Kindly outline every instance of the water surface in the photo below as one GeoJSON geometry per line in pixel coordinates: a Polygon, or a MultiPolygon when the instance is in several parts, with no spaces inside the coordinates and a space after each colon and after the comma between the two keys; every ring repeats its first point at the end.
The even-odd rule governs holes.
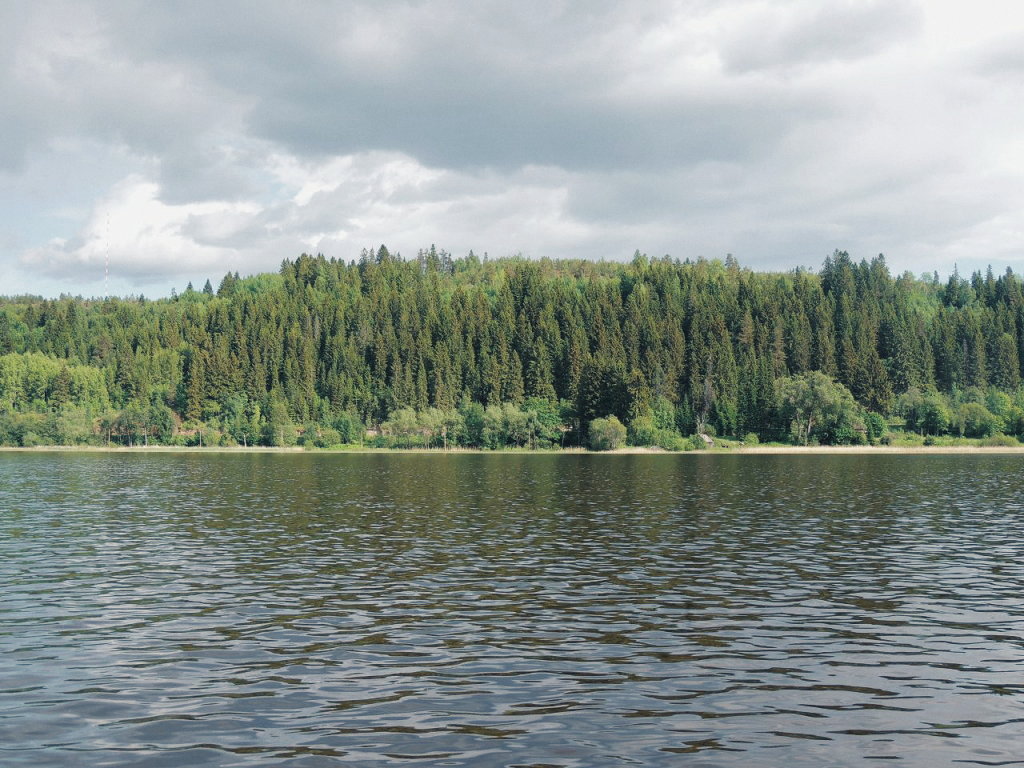
{"type": "Polygon", "coordinates": [[[901,765],[1024,765],[1024,600],[1022,457],[1010,456],[753,456],[116,454],[0,453],[0,765],[7,766],[693,766],[847,766],[882,760],[901,765]]]}

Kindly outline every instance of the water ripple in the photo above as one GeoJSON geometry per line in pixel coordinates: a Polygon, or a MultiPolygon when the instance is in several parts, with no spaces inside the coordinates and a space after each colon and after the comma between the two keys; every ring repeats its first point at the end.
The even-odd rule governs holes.
{"type": "Polygon", "coordinates": [[[686,755],[687,765],[820,767],[886,760],[906,765],[1023,765],[1024,723],[1024,560],[1018,534],[1024,513],[1016,480],[1024,464],[1017,456],[810,456],[78,455],[0,454],[0,764],[12,766],[569,766],[662,765],[686,755]]]}

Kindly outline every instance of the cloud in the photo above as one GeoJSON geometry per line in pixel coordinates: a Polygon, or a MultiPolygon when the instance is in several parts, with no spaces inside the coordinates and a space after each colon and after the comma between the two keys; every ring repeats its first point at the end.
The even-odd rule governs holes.
{"type": "Polygon", "coordinates": [[[892,44],[914,37],[922,29],[923,15],[919,7],[907,0],[842,0],[825,4],[818,2],[791,2],[760,4],[746,8],[735,32],[720,49],[724,65],[729,72],[742,73],[800,69],[836,62],[866,58],[877,54],[892,44]]]}
{"type": "Polygon", "coordinates": [[[129,278],[141,284],[150,283],[167,275],[179,275],[217,263],[228,265],[236,260],[235,250],[203,242],[189,233],[190,229],[204,230],[222,237],[233,227],[237,227],[252,210],[243,205],[223,203],[195,203],[183,205],[170,205],[158,199],[158,187],[154,182],[132,175],[115,186],[110,197],[98,203],[81,232],[69,239],[54,239],[44,246],[27,250],[21,258],[26,267],[49,276],[80,281],[96,281],[102,276],[108,259],[111,269],[121,278],[129,278]]]}
{"type": "Polygon", "coordinates": [[[971,3],[852,0],[823,4],[809,0],[643,0],[637,3],[399,1],[288,5],[258,0],[203,4],[43,2],[23,7],[0,6],[0,209],[0,261],[20,265],[24,284],[77,285],[95,275],[110,243],[112,263],[131,285],[158,285],[236,270],[270,269],[303,250],[349,259],[382,242],[407,253],[434,243],[458,254],[470,250],[552,256],[628,257],[635,249],[686,257],[735,253],[743,263],[767,268],[817,263],[835,247],[937,269],[974,257],[1024,265],[1024,199],[1019,40],[1006,32],[1006,6],[995,0],[971,3]]]}
{"type": "Polygon", "coordinates": [[[1021,84],[1021,78],[1024,73],[1024,36],[1015,36],[995,41],[976,54],[975,73],[982,77],[1008,79],[1019,88],[1021,84]]]}
{"type": "MultiPolygon", "coordinates": [[[[422,4],[349,2],[328,6],[309,6],[299,15],[270,4],[159,7],[131,5],[107,18],[108,47],[151,82],[187,85],[195,106],[172,102],[177,123],[193,120],[174,134],[199,139],[213,131],[273,143],[300,157],[317,158],[379,150],[405,152],[432,166],[512,168],[530,164],[556,164],[570,169],[659,164],[666,155],[674,160],[742,152],[752,146],[748,118],[783,102],[798,107],[795,96],[706,82],[700,56],[700,31],[687,23],[686,9],[667,2],[649,2],[636,10],[605,3],[578,5],[534,2],[465,4],[440,2],[422,4]]],[[[142,124],[129,138],[141,147],[162,142],[180,176],[190,171],[187,159],[210,151],[177,144],[142,124]]],[[[758,145],[762,146],[802,116],[799,108],[792,113],[777,109],[759,124],[758,145]]],[[[131,99],[129,85],[101,66],[99,77],[131,99]]],[[[162,180],[168,192],[176,185],[171,167],[162,180]]]]}
{"type": "Polygon", "coordinates": [[[590,242],[590,226],[573,219],[568,210],[565,173],[538,168],[526,168],[509,178],[487,173],[469,174],[426,167],[408,156],[395,153],[371,153],[333,158],[319,166],[287,154],[267,158],[268,169],[282,189],[288,190],[288,198],[268,203],[221,201],[174,204],[162,201],[157,182],[134,175],[124,179],[91,213],[85,226],[72,237],[55,240],[22,253],[21,265],[40,275],[83,283],[99,281],[108,257],[112,276],[145,285],[185,281],[236,270],[245,273],[275,269],[282,258],[296,256],[300,251],[354,258],[362,248],[372,248],[381,243],[408,254],[433,242],[464,253],[473,248],[506,256],[505,243],[520,243],[518,250],[553,256],[577,255],[581,241],[590,242]]]}
{"type": "Polygon", "coordinates": [[[8,169],[24,162],[26,153],[34,147],[44,147],[58,138],[90,138],[128,146],[141,155],[160,154],[203,131],[203,127],[219,120],[225,106],[215,89],[202,79],[200,67],[185,71],[167,61],[130,59],[96,9],[84,4],[43,3],[6,13],[3,22],[12,22],[14,35],[0,81],[6,109],[18,116],[13,134],[3,128],[4,143],[8,145],[8,169]]]}

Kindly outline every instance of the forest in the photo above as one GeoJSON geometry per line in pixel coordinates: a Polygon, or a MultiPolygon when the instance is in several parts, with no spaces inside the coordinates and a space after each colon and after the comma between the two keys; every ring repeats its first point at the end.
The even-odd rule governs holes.
{"type": "Polygon", "coordinates": [[[72,445],[335,446],[525,448],[656,446],[675,451],[704,446],[707,439],[828,444],[876,443],[904,439],[980,438],[1015,445],[1024,433],[1024,283],[1009,269],[1003,274],[891,276],[883,256],[857,262],[838,250],[819,269],[771,273],[742,268],[734,259],[685,261],[636,254],[630,262],[456,257],[432,247],[407,260],[382,246],[351,262],[306,255],[283,262],[278,272],[244,277],[229,273],[219,282],[158,299],[17,296],[0,299],[0,445],[72,445]]]}

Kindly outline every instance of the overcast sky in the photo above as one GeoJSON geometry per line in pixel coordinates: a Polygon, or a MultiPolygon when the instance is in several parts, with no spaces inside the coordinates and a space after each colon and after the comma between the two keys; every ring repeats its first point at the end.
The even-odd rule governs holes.
{"type": "Polygon", "coordinates": [[[109,253],[111,293],[159,296],[225,273],[276,270],[282,260],[309,251],[348,260],[382,243],[407,257],[432,244],[454,253],[629,259],[635,251],[684,258],[735,256],[752,269],[816,268],[837,247],[858,259],[884,253],[893,272],[985,268],[1024,272],[1024,6],[1013,0],[712,0],[392,2],[50,2],[0,3],[0,293],[104,294],[104,261],[109,253]]]}

